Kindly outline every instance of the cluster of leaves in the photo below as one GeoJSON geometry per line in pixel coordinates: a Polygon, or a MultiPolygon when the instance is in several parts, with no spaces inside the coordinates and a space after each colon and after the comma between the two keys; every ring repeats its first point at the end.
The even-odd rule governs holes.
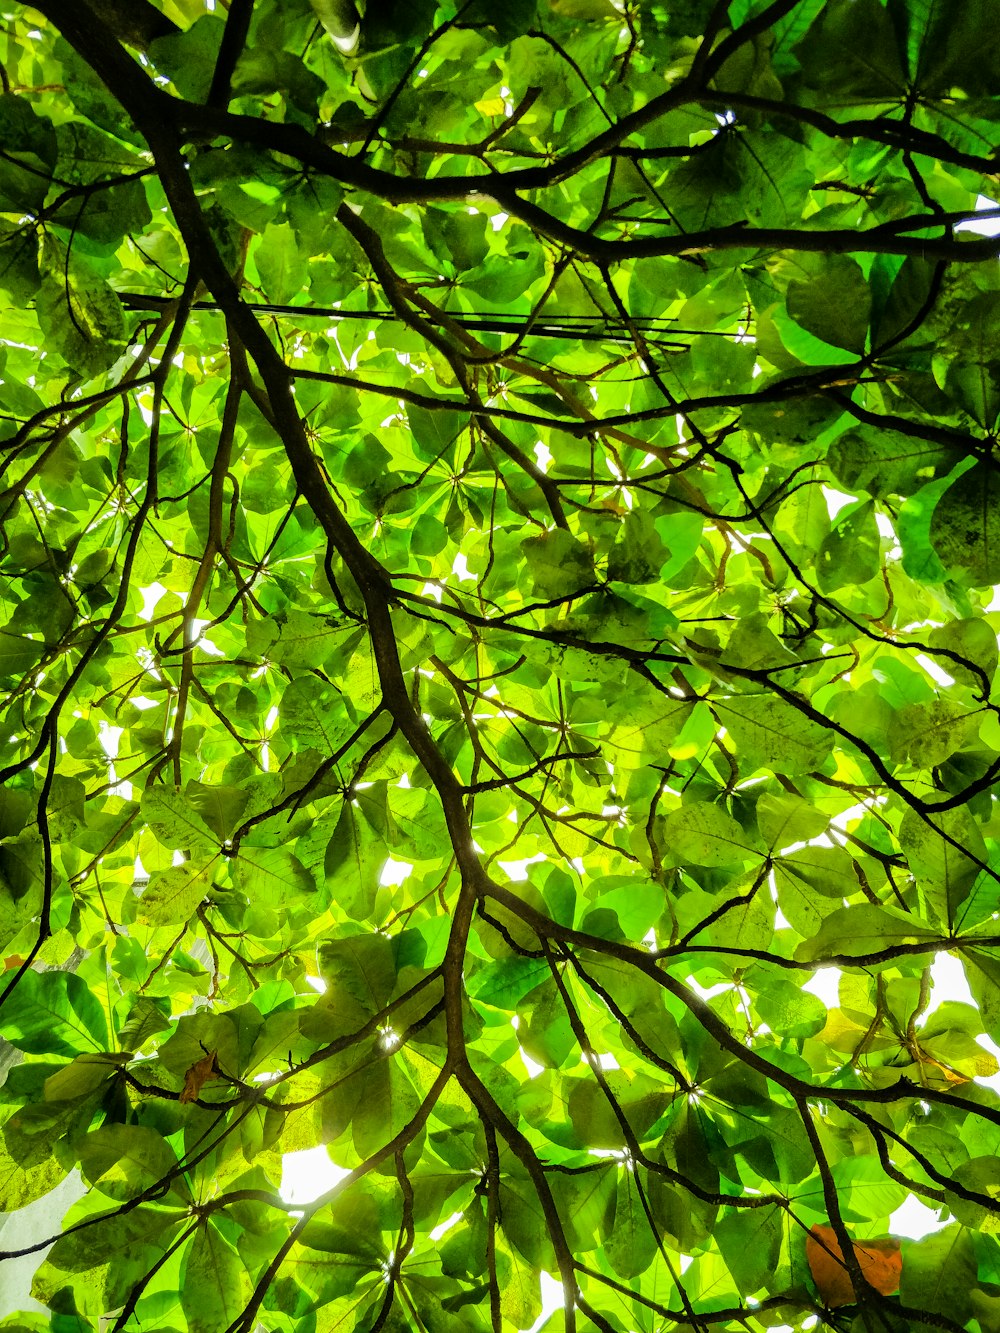
{"type": "Polygon", "coordinates": [[[1000,1327],[1000,1109],[986,1037],[1000,1042],[1000,712],[992,699],[1000,570],[1000,276],[992,242],[961,227],[998,174],[1000,28],[970,0],[390,0],[370,4],[352,55],[324,33],[353,32],[334,0],[113,0],[4,0],[0,109],[0,452],[2,733],[0,819],[1,1209],[20,1210],[78,1168],[86,1188],[33,1282],[50,1315],[16,1315],[2,1328],[206,1333],[526,1330],[541,1313],[540,1273],[555,1275],[564,1298],[549,1327],[615,1333],[812,1327],[834,1304],[861,1333],[1000,1327]],[[283,1154],[321,1144],[343,1172],[339,1184],[297,1209],[279,1194],[283,1154]],[[940,1210],[944,1228],[895,1252],[888,1217],[910,1196],[940,1210]],[[945,952],[960,961],[975,1003],[937,1002],[931,966],[945,952]],[[839,1006],[805,986],[828,967],[839,969],[839,1006]]]}

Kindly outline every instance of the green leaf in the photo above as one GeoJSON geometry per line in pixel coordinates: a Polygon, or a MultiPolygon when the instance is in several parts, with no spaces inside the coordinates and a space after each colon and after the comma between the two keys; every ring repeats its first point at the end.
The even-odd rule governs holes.
{"type": "Polygon", "coordinates": [[[212,886],[214,869],[218,859],[202,855],[162,871],[153,873],[139,900],[136,917],[141,924],[154,927],[178,924],[189,920],[212,886]]]}
{"type": "Polygon", "coordinates": [[[859,959],[900,944],[927,944],[929,952],[940,936],[940,932],[922,922],[920,917],[909,917],[895,909],[867,904],[837,908],[826,917],[817,933],[798,947],[795,957],[807,963],[822,958],[841,955],[859,959]]]}
{"type": "Polygon", "coordinates": [[[20,635],[10,634],[0,630],[0,677],[13,681],[18,679],[37,664],[45,649],[44,642],[20,635]]]}
{"type": "Polygon", "coordinates": [[[935,551],[950,575],[974,587],[994,584],[1000,580],[1000,514],[1000,482],[989,465],[978,463],[949,486],[936,506],[931,523],[930,536],[935,551]]]}
{"type": "Polygon", "coordinates": [[[924,483],[947,473],[956,461],[954,451],[943,445],[914,438],[900,431],[883,429],[873,434],[857,429],[847,431],[836,439],[827,453],[827,462],[837,481],[849,491],[865,491],[875,499],[882,500],[894,495],[909,496],[924,483]]]}
{"type": "Polygon", "coordinates": [[[185,31],[159,38],[151,44],[149,54],[157,70],[171,79],[181,96],[197,103],[205,100],[209,91],[225,26],[219,16],[209,14],[201,16],[185,31]]]}
{"type": "Polygon", "coordinates": [[[521,545],[531,575],[533,595],[543,599],[556,598],[580,592],[593,583],[593,566],[587,550],[567,532],[556,529],[538,536],[526,539],[521,545]]]}
{"type": "Polygon", "coordinates": [[[182,1269],[181,1300],[190,1333],[205,1333],[225,1327],[239,1317],[250,1294],[250,1279],[244,1265],[233,1248],[212,1222],[206,1221],[198,1229],[188,1247],[182,1269]]]}
{"type": "Polygon", "coordinates": [[[824,593],[834,592],[846,586],[864,583],[878,574],[880,567],[880,541],[873,501],[867,501],[842,511],[829,534],[820,546],[816,564],[818,585],[824,593]]]}
{"type": "Polygon", "coordinates": [[[338,822],[327,846],[324,867],[328,891],[343,912],[356,920],[366,920],[374,910],[381,872],[386,860],[381,841],[376,832],[355,804],[349,801],[344,803],[338,822]]]}
{"type": "MultiPolygon", "coordinates": [[[[164,1177],[176,1173],[178,1164],[176,1156],[161,1136],[152,1129],[137,1125],[114,1125],[95,1130],[85,1136],[79,1150],[81,1171],[87,1181],[109,1197],[121,1201],[133,1198],[164,1177]]],[[[173,1187],[183,1188],[182,1177],[173,1187]]]]}
{"type": "Polygon", "coordinates": [[[715,1237],[741,1296],[751,1295],[764,1287],[769,1276],[777,1270],[783,1232],[781,1214],[777,1209],[766,1207],[750,1210],[732,1210],[720,1218],[716,1224],[715,1237]]]}
{"type": "Polygon", "coordinates": [[[118,1032],[118,1041],[122,1051],[138,1051],[155,1034],[170,1027],[169,1010],[169,1002],[152,996],[138,995],[130,1006],[127,1017],[118,1032]]]}
{"type": "Polygon", "coordinates": [[[272,223],[267,226],[259,240],[255,252],[255,261],[262,281],[265,294],[269,300],[278,303],[287,303],[300,291],[303,284],[303,267],[299,254],[296,235],[292,227],[286,223],[278,224],[272,223]]]}
{"type": "Polygon", "coordinates": [[[761,767],[776,769],[791,777],[820,768],[833,748],[833,735],[819,722],[803,716],[791,703],[765,694],[732,696],[714,705],[720,721],[736,739],[747,777],[761,767]]]}
{"type": "Polygon", "coordinates": [[[7,213],[35,212],[40,208],[45,198],[56,159],[56,133],[51,121],[38,115],[28,98],[5,91],[0,97],[0,133],[5,149],[0,165],[0,211],[7,213]]]}
{"type": "Polygon", "coordinates": [[[918,879],[927,882],[935,906],[949,924],[954,924],[960,906],[968,895],[979,872],[980,864],[988,859],[988,852],[981,830],[967,808],[959,808],[931,816],[922,816],[915,811],[907,811],[899,826],[899,839],[912,871],[918,879]]]}
{"type": "Polygon", "coordinates": [[[902,1272],[900,1282],[900,1300],[907,1305],[919,1303],[918,1308],[934,1313],[947,1315],[950,1319],[965,1319],[970,1311],[970,1293],[975,1284],[977,1269],[972,1236],[966,1228],[955,1224],[915,1242],[904,1242],[902,1272]]]}
{"type": "Polygon", "coordinates": [[[660,830],[667,857],[676,864],[692,863],[712,867],[738,864],[749,858],[746,835],[738,823],[720,807],[706,802],[697,802],[679,808],[664,817],[660,830]]]}
{"type": "Polygon", "coordinates": [[[80,1052],[105,1051],[108,1039],[107,1021],[102,1006],[85,981],[75,974],[57,970],[40,972],[29,969],[20,979],[16,988],[7,998],[3,1010],[3,1033],[5,1038],[19,1049],[32,1054],[44,1053],[73,1056],[80,1052]]]}
{"type": "Polygon", "coordinates": [[[36,296],[36,312],[40,328],[48,346],[58,353],[69,368],[83,378],[88,378],[109,368],[125,351],[126,325],[120,300],[106,279],[83,265],[79,260],[69,264],[47,264],[36,296]]]}
{"type": "Polygon", "coordinates": [[[157,839],[167,848],[186,850],[217,847],[219,841],[197,811],[193,801],[176,789],[150,787],[143,793],[140,805],[142,816],[157,839]]]}
{"type": "Polygon", "coordinates": [[[297,749],[318,746],[324,754],[334,751],[353,728],[344,696],[328,683],[300,677],[289,682],[282,696],[279,710],[282,730],[287,731],[297,749]]]}
{"type": "Polygon", "coordinates": [[[871,293],[860,266],[855,260],[843,255],[801,256],[798,264],[804,271],[802,277],[793,279],[788,286],[787,309],[792,319],[824,342],[858,353],[863,352],[867,336],[871,305],[871,293]]]}
{"type": "Polygon", "coordinates": [[[801,1039],[814,1036],[823,1029],[827,1020],[827,1006],[816,996],[803,990],[791,980],[779,976],[763,983],[755,998],[755,1005],[760,1016],[780,1039],[801,1039]]]}

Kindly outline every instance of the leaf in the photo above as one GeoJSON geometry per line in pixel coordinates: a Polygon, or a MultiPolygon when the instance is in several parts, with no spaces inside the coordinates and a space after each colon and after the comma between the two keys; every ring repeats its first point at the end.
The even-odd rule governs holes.
{"type": "Polygon", "coordinates": [[[755,805],[758,826],[768,848],[779,851],[795,843],[808,841],[825,832],[829,822],[825,815],[803,799],[776,795],[765,792],[755,805]]]}
{"type": "MultiPolygon", "coordinates": [[[[844,1264],[842,1249],[833,1228],[827,1225],[816,1224],[812,1227],[806,1239],[806,1252],[811,1274],[824,1304],[830,1309],[857,1303],[857,1297],[852,1279],[844,1264]]],[[[883,1295],[891,1295],[899,1289],[903,1263],[899,1241],[893,1238],[853,1241],[854,1254],[862,1275],[869,1285],[883,1295]]]]}
{"type": "Polygon", "coordinates": [[[636,1183],[631,1172],[621,1172],[617,1177],[613,1219],[604,1248],[610,1265],[617,1276],[626,1281],[637,1278],[649,1268],[656,1255],[656,1240],[641,1204],[636,1183]]]}
{"type": "Polygon", "coordinates": [[[881,566],[880,553],[880,540],[873,501],[868,501],[844,510],[838,517],[830,533],[823,541],[818,552],[816,564],[818,586],[825,593],[835,592],[846,586],[864,583],[876,576],[881,566]]]}
{"type": "Polygon", "coordinates": [[[979,587],[1000,581],[1000,497],[1000,480],[988,464],[978,463],[948,486],[934,510],[930,531],[931,542],[938,556],[953,577],[962,579],[968,586],[979,587]]]}
{"type": "Polygon", "coordinates": [[[20,978],[14,991],[6,997],[3,1012],[3,1036],[21,1050],[33,1054],[75,1055],[89,1050],[104,1052],[108,1039],[107,1021],[101,1005],[85,981],[75,974],[62,971],[37,972],[29,968],[20,978]]]}
{"type": "Polygon", "coordinates": [[[182,1270],[180,1297],[190,1333],[216,1333],[240,1317],[250,1294],[250,1281],[244,1265],[233,1248],[211,1221],[205,1221],[198,1229],[187,1251],[182,1270]]]}
{"type": "Polygon", "coordinates": [[[767,1278],[777,1270],[783,1232],[780,1213],[776,1209],[769,1207],[751,1210],[734,1210],[722,1216],[716,1224],[714,1235],[740,1293],[745,1296],[760,1290],[766,1284],[767,1278]]]}
{"type": "Polygon", "coordinates": [[[110,1054],[84,1054],[77,1057],[56,1073],[45,1079],[44,1094],[46,1101],[74,1100],[92,1093],[106,1084],[127,1061],[127,1057],[110,1054]]]}
{"type": "Polygon", "coordinates": [[[70,265],[49,263],[45,268],[36,298],[36,315],[47,344],[57,352],[72,371],[84,378],[88,378],[110,367],[125,350],[126,324],[120,300],[111,285],[101,276],[77,260],[70,265]]]}
{"type": "Polygon", "coordinates": [[[798,947],[795,956],[802,961],[814,961],[821,958],[843,956],[860,959],[898,944],[926,943],[929,951],[941,937],[939,932],[918,917],[908,916],[894,909],[867,904],[837,908],[826,917],[817,934],[798,947]]]}
{"type": "Polygon", "coordinates": [[[57,138],[51,121],[38,115],[28,99],[5,91],[0,98],[0,134],[6,147],[0,170],[0,211],[18,213],[38,210],[45,199],[51,174],[56,162],[57,138]]]}
{"type": "Polygon", "coordinates": [[[945,700],[935,700],[925,703],[911,704],[897,711],[889,730],[890,751],[898,763],[908,761],[917,766],[936,767],[943,763],[956,751],[962,748],[978,733],[978,720],[975,714],[945,700]]]}
{"type": "MultiPolygon", "coordinates": [[[[85,1136],[80,1147],[80,1168],[85,1178],[105,1195],[116,1200],[124,1201],[135,1197],[165,1177],[176,1173],[178,1165],[176,1156],[161,1136],[150,1128],[138,1125],[114,1125],[94,1130],[85,1136]]],[[[174,1188],[183,1190],[183,1178],[174,1181],[174,1188]]]]}
{"type": "Polygon", "coordinates": [[[827,453],[827,463],[839,483],[850,491],[863,490],[879,501],[894,495],[909,496],[925,482],[947,473],[955,461],[954,452],[943,445],[914,438],[900,431],[884,429],[873,434],[860,430],[849,430],[836,439],[827,453]]]}
{"type": "Polygon", "coordinates": [[[349,801],[344,804],[334,832],[327,846],[324,869],[329,889],[334,899],[345,913],[357,920],[366,920],[373,913],[381,871],[386,859],[378,836],[355,804],[349,801]]]}
{"type": "Polygon", "coordinates": [[[730,695],[726,701],[714,705],[721,723],[731,732],[737,743],[747,776],[761,767],[776,769],[790,776],[809,772],[821,766],[833,748],[833,735],[822,724],[805,717],[792,705],[781,699],[765,695],[730,695]]]}
{"type": "Polygon", "coordinates": [[[976,1281],[977,1269],[972,1234],[964,1227],[953,1225],[906,1245],[900,1288],[900,1300],[907,1305],[919,1300],[919,1308],[935,1313],[944,1314],[954,1320],[964,1320],[971,1310],[970,1295],[976,1281]]]}
{"type": "Polygon", "coordinates": [[[44,642],[23,636],[0,631],[0,677],[15,680],[36,665],[45,650],[44,642]]]}
{"type": "Polygon", "coordinates": [[[907,811],[900,823],[899,840],[914,876],[927,883],[942,919],[953,925],[960,905],[965,901],[979,873],[981,863],[988,858],[986,844],[979,826],[966,807],[923,818],[914,811],[907,811]]]}
{"type": "Polygon", "coordinates": [[[759,1015],[780,1039],[803,1039],[818,1034],[824,1027],[828,1018],[826,1006],[819,997],[803,990],[793,982],[784,978],[777,978],[762,985],[754,1000],[759,1015]]]}
{"type": "Polygon", "coordinates": [[[286,732],[297,750],[314,746],[326,754],[334,752],[353,727],[344,696],[331,685],[300,676],[289,683],[282,696],[279,713],[282,731],[286,732]]]}
{"type": "Polygon", "coordinates": [[[719,807],[702,801],[678,808],[664,817],[660,831],[668,859],[680,864],[691,862],[705,866],[722,866],[738,864],[747,858],[748,850],[745,834],[737,822],[719,807]]]}
{"type": "Polygon", "coordinates": [[[311,875],[292,853],[276,848],[258,848],[243,842],[240,847],[240,855],[229,862],[234,882],[255,901],[271,901],[276,904],[287,903],[299,895],[313,891],[315,887],[311,875]]]}
{"type": "Polygon", "coordinates": [[[142,816],[158,840],[169,849],[191,850],[218,847],[218,839],[197,811],[192,800],[178,790],[151,786],[143,794],[140,806],[142,816]]]}
{"type": "Polygon", "coordinates": [[[301,290],[303,274],[295,233],[290,225],[271,223],[266,228],[258,241],[255,253],[255,260],[267,298],[276,303],[287,303],[301,290]]]}
{"type": "Polygon", "coordinates": [[[156,1033],[170,1028],[169,1003],[150,996],[140,995],[134,1000],[129,1009],[128,1015],[118,1032],[118,1042],[123,1051],[138,1051],[156,1033]]]}
{"type": "Polygon", "coordinates": [[[212,886],[212,872],[218,859],[202,855],[162,871],[153,873],[139,900],[136,919],[142,924],[153,927],[177,924],[189,920],[212,886]]]}
{"type": "Polygon", "coordinates": [[[865,349],[871,306],[871,293],[859,264],[848,256],[836,255],[799,257],[799,266],[806,270],[802,277],[793,279],[789,284],[787,299],[788,313],[794,320],[823,341],[859,354],[865,349]]]}
{"type": "Polygon", "coordinates": [[[203,1086],[211,1079],[216,1078],[219,1072],[217,1061],[217,1051],[213,1050],[206,1053],[203,1057],[188,1068],[184,1076],[184,1085],[178,1100],[183,1104],[194,1102],[200,1097],[203,1086]]]}

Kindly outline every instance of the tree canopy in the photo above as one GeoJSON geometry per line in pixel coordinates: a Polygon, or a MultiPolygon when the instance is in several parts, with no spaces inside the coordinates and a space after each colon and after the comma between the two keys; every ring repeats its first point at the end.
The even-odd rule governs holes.
{"type": "Polygon", "coordinates": [[[1000,1329],[1000,1105],[992,1043],[1000,1041],[1000,714],[994,700],[1000,578],[1000,280],[995,241],[974,230],[1000,174],[1000,24],[971,0],[376,0],[358,14],[348,0],[3,0],[0,48],[0,598],[0,957],[0,1208],[16,1214],[77,1169],[84,1188],[53,1247],[5,1243],[4,1257],[36,1255],[33,1309],[0,1324],[23,1333],[513,1333],[540,1318],[542,1273],[562,1291],[549,1330],[806,1330],[833,1317],[857,1333],[1000,1329]],[[341,1178],[306,1204],[280,1193],[284,1155],[324,1145],[341,1178]],[[912,1197],[938,1213],[939,1230],[897,1245],[889,1217],[912,1197]],[[941,996],[941,964],[966,977],[969,1001],[941,996]]]}

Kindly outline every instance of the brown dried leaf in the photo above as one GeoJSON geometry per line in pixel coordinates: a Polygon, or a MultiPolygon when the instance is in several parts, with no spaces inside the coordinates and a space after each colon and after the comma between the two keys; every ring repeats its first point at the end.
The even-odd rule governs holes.
{"type": "MultiPolygon", "coordinates": [[[[807,1259],[812,1276],[824,1304],[829,1308],[855,1304],[857,1298],[851,1279],[843,1262],[843,1253],[833,1228],[827,1225],[813,1225],[806,1241],[807,1259]]],[[[894,1294],[899,1288],[902,1266],[899,1239],[887,1238],[853,1242],[854,1253],[863,1276],[876,1291],[884,1295],[894,1294]]]]}
{"type": "Polygon", "coordinates": [[[185,1104],[193,1102],[199,1097],[204,1084],[219,1072],[216,1062],[217,1050],[212,1050],[201,1059],[193,1064],[186,1072],[184,1086],[179,1097],[180,1103],[185,1104]]]}

